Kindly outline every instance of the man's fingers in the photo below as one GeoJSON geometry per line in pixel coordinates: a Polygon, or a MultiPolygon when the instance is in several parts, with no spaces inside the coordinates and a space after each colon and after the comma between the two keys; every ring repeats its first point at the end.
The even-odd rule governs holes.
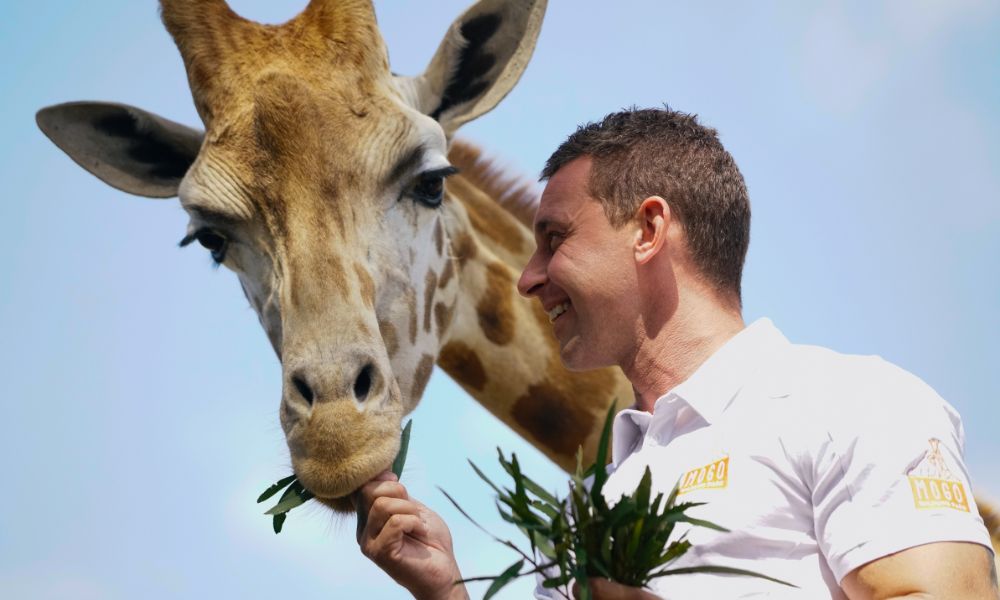
{"type": "Polygon", "coordinates": [[[352,494],[351,499],[357,513],[356,539],[360,544],[366,528],[371,507],[377,497],[388,497],[406,499],[408,494],[404,486],[398,482],[398,478],[390,470],[380,474],[352,494]]]}
{"type": "Polygon", "coordinates": [[[375,500],[380,497],[386,497],[404,499],[408,499],[408,494],[405,487],[400,483],[392,481],[371,481],[363,486],[357,493],[356,510],[359,516],[359,529],[358,533],[360,536],[361,530],[360,531],[361,522],[367,520],[368,515],[375,500]]]}
{"type": "Polygon", "coordinates": [[[366,484],[351,494],[349,498],[356,510],[359,506],[359,502],[362,497],[362,489],[366,486],[383,481],[390,481],[399,482],[398,477],[391,471],[387,470],[380,473],[373,478],[366,484]]]}
{"type": "Polygon", "coordinates": [[[408,534],[417,537],[426,537],[427,533],[426,525],[422,521],[419,516],[408,514],[396,514],[391,516],[382,529],[380,536],[386,536],[386,539],[395,540],[401,540],[404,534],[408,534]]]}
{"type": "Polygon", "coordinates": [[[371,482],[386,481],[391,481],[398,482],[399,480],[397,476],[391,470],[387,470],[380,473],[373,478],[372,478],[371,482]]]}
{"type": "Polygon", "coordinates": [[[359,491],[361,498],[361,504],[366,510],[370,511],[371,506],[376,498],[384,496],[403,499],[408,499],[408,494],[405,487],[397,481],[373,480],[363,486],[359,491]]]}
{"type": "Polygon", "coordinates": [[[377,535],[371,538],[365,538],[361,545],[362,552],[376,563],[380,563],[384,560],[392,558],[393,554],[400,552],[406,542],[403,536],[410,535],[417,537],[426,537],[427,531],[425,524],[418,516],[410,514],[395,514],[390,516],[377,535]]]}
{"type": "Polygon", "coordinates": [[[419,506],[410,501],[388,496],[382,496],[375,499],[368,514],[368,519],[364,535],[371,538],[377,537],[386,524],[392,516],[398,514],[415,515],[419,515],[419,506]]]}

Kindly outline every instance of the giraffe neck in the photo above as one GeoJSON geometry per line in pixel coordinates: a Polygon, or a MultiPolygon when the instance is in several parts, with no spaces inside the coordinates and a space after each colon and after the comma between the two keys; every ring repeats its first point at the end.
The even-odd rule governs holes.
{"type": "Polygon", "coordinates": [[[617,368],[570,374],[562,365],[548,318],[537,301],[520,297],[515,284],[535,245],[528,228],[501,204],[508,205],[528,193],[528,188],[505,185],[471,146],[456,141],[449,158],[463,172],[449,180],[448,232],[460,290],[451,323],[440,349],[437,364],[483,406],[567,471],[575,466],[577,448],[583,446],[585,462],[594,457],[604,415],[613,400],[621,407],[633,404],[632,388],[617,368]]]}

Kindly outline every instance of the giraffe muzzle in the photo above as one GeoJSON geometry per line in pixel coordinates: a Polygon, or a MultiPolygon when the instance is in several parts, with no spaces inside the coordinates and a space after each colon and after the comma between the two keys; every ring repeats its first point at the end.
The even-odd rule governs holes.
{"type": "Polygon", "coordinates": [[[304,486],[317,496],[328,500],[346,497],[390,465],[398,448],[399,428],[403,413],[401,397],[387,360],[384,365],[369,352],[358,348],[299,360],[289,357],[285,366],[285,382],[281,410],[281,420],[295,473],[304,486]]]}

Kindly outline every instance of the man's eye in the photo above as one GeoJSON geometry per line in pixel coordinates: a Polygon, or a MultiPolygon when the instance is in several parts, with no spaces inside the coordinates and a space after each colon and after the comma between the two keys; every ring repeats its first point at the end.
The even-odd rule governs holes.
{"type": "Polygon", "coordinates": [[[227,247],[227,240],[223,237],[215,232],[207,229],[203,229],[196,232],[194,235],[199,244],[211,252],[211,256],[216,263],[223,263],[227,247]]]}
{"type": "Polygon", "coordinates": [[[451,167],[430,171],[420,174],[409,190],[408,193],[413,199],[429,207],[438,207],[441,203],[443,199],[444,189],[444,179],[449,176],[457,173],[457,169],[451,167]]]}
{"type": "Polygon", "coordinates": [[[549,250],[553,251],[561,244],[563,240],[563,235],[556,233],[550,233],[548,236],[548,242],[549,250]]]}

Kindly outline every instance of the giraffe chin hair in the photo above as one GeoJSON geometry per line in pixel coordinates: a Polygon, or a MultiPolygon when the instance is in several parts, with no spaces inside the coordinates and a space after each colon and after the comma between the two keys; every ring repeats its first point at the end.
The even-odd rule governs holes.
{"type": "Polygon", "coordinates": [[[304,486],[315,495],[316,500],[337,512],[349,513],[355,511],[351,497],[361,487],[377,475],[389,469],[394,453],[385,461],[372,461],[370,456],[363,457],[360,462],[366,466],[370,464],[378,465],[371,468],[358,468],[354,464],[345,469],[342,464],[313,464],[317,461],[305,461],[305,465],[302,469],[296,468],[297,476],[304,486]]]}

